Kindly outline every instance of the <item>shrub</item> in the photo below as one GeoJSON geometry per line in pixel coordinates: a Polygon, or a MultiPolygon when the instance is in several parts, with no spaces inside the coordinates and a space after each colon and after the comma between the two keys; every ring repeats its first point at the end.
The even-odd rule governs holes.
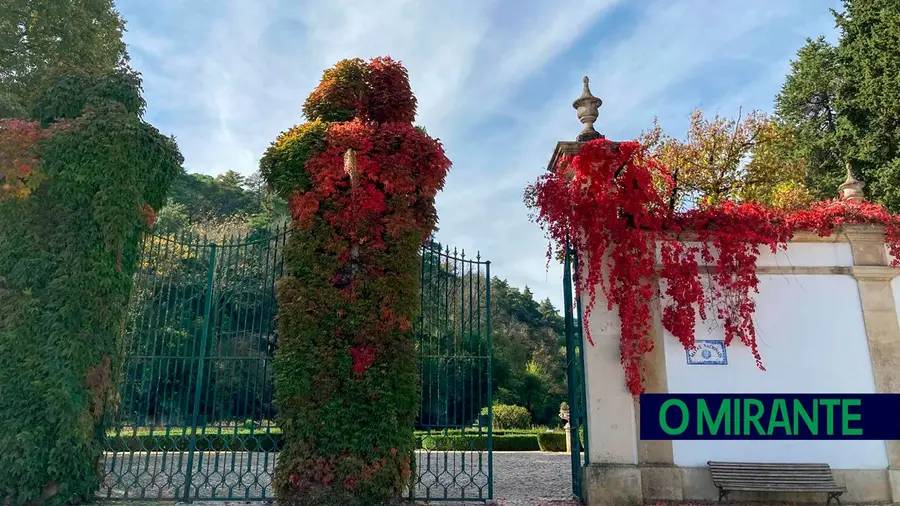
{"type": "Polygon", "coordinates": [[[537,440],[541,451],[550,452],[565,452],[567,448],[565,432],[549,431],[547,432],[542,432],[537,434],[537,440]]]}
{"type": "MultiPolygon", "coordinates": [[[[483,451],[487,449],[487,435],[432,435],[419,437],[419,448],[431,451],[483,451]]],[[[506,434],[492,435],[492,450],[497,451],[536,451],[541,450],[535,433],[522,433],[518,434],[506,434]]]]}
{"type": "MultiPolygon", "coordinates": [[[[495,404],[492,411],[493,417],[492,425],[496,429],[527,429],[531,427],[532,420],[530,412],[524,407],[513,405],[495,404]]],[[[481,414],[486,414],[488,409],[484,408],[481,414]]]]}

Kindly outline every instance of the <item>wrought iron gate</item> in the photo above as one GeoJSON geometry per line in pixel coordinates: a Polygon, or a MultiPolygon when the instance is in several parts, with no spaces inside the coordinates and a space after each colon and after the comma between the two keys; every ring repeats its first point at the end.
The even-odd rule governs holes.
{"type": "MultiPolygon", "coordinates": [[[[143,239],[141,258],[119,344],[118,393],[112,402],[105,441],[104,478],[99,495],[107,499],[166,500],[273,500],[272,481],[281,434],[274,422],[272,360],[276,343],[275,328],[276,304],[274,286],[283,271],[283,250],[289,231],[281,228],[271,235],[238,237],[216,244],[188,234],[148,235],[143,239]]],[[[409,497],[432,500],[492,500],[492,441],[490,303],[490,263],[427,242],[421,249],[421,312],[415,324],[423,405],[416,426],[419,445],[409,497]]]]}
{"type": "Polygon", "coordinates": [[[568,402],[570,409],[570,424],[572,437],[571,452],[571,473],[573,495],[583,501],[582,468],[589,463],[589,454],[585,451],[588,447],[588,434],[586,428],[586,400],[584,367],[582,304],[580,293],[573,299],[573,290],[578,284],[578,278],[580,271],[577,253],[567,245],[564,263],[564,316],[566,339],[568,402]],[[575,272],[573,280],[573,266],[575,272]]]}
{"type": "Polygon", "coordinates": [[[467,259],[464,252],[450,251],[435,243],[427,243],[422,247],[421,310],[416,326],[417,348],[422,392],[422,404],[416,427],[421,449],[417,454],[414,483],[410,490],[410,498],[428,500],[486,501],[493,498],[492,437],[492,379],[490,262],[481,260],[480,255],[467,259]]]}
{"type": "Polygon", "coordinates": [[[171,500],[224,499],[264,499],[272,497],[271,482],[280,433],[274,425],[272,358],[275,342],[275,305],[274,282],[282,273],[282,251],[288,230],[278,230],[272,235],[237,237],[215,245],[200,237],[187,235],[146,235],[119,347],[121,369],[116,372],[120,389],[112,407],[113,419],[108,421],[104,464],[105,478],[99,495],[112,499],[167,499],[171,500]]]}

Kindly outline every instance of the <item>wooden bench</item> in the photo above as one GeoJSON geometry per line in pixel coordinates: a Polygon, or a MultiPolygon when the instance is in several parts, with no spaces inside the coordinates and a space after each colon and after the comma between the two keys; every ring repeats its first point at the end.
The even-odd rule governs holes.
{"type": "Polygon", "coordinates": [[[709,461],[708,465],[715,485],[719,490],[719,501],[727,500],[729,493],[733,491],[764,492],[819,492],[828,494],[826,506],[834,499],[840,505],[840,495],[847,491],[846,487],[837,485],[829,464],[782,464],[760,463],[741,463],[709,461]]]}

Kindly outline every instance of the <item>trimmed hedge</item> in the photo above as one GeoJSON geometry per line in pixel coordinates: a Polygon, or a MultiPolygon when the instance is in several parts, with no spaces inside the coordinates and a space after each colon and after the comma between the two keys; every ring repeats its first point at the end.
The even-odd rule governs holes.
{"type": "MultiPolygon", "coordinates": [[[[267,433],[258,431],[251,435],[247,429],[221,434],[211,431],[197,433],[197,449],[203,451],[256,451],[277,452],[281,450],[281,430],[276,428],[267,433]]],[[[187,451],[190,446],[190,434],[183,434],[181,429],[175,429],[166,434],[164,430],[151,435],[146,430],[135,433],[124,433],[118,436],[108,434],[106,449],[110,451],[187,451]]],[[[566,451],[565,434],[560,432],[512,431],[499,431],[493,433],[493,451],[535,451],[562,452],[566,451]]],[[[447,451],[485,450],[487,445],[487,435],[468,432],[464,435],[457,430],[446,433],[428,434],[420,431],[415,434],[417,450],[447,451]]]]}
{"type": "MultiPolygon", "coordinates": [[[[444,436],[433,436],[417,437],[419,449],[428,450],[446,451],[487,450],[487,435],[464,435],[444,436]]],[[[533,434],[504,434],[493,436],[493,451],[540,451],[537,437],[533,434]]]]}
{"type": "Polygon", "coordinates": [[[565,452],[567,448],[567,445],[565,432],[543,432],[537,434],[537,441],[541,451],[550,452],[565,452]]]}

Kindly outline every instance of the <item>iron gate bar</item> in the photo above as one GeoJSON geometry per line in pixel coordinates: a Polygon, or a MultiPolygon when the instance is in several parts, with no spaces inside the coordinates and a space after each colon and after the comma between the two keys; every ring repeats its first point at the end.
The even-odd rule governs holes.
{"type": "Polygon", "coordinates": [[[190,492],[192,484],[194,455],[196,448],[197,436],[196,436],[198,416],[202,391],[203,379],[210,320],[214,290],[215,269],[216,265],[216,244],[210,243],[209,250],[208,270],[204,309],[204,319],[200,344],[198,368],[198,378],[196,382],[194,395],[190,442],[185,483],[185,500],[190,501],[191,497],[190,492]]]}
{"type": "Polygon", "coordinates": [[[571,442],[570,449],[572,492],[580,501],[584,501],[582,468],[589,463],[588,446],[588,431],[584,429],[586,422],[586,393],[584,367],[584,349],[581,293],[577,294],[574,302],[572,292],[578,285],[580,266],[577,253],[567,240],[565,244],[563,277],[564,295],[564,314],[566,345],[566,363],[570,434],[571,442]],[[574,277],[572,272],[573,264],[575,269],[574,277]]]}
{"type": "MultiPolygon", "coordinates": [[[[581,438],[579,447],[582,457],[582,466],[590,465],[589,440],[589,434],[587,429],[586,372],[586,366],[583,312],[581,290],[575,293],[576,307],[576,325],[577,335],[575,343],[575,349],[578,356],[575,364],[578,374],[576,385],[580,392],[578,400],[577,413],[581,433],[577,435],[581,438]]],[[[577,290],[580,285],[581,266],[578,253],[575,249],[572,250],[574,270],[574,286],[577,290]]],[[[579,498],[584,500],[583,491],[579,498]]]]}
{"type": "Polygon", "coordinates": [[[577,393],[576,385],[574,329],[572,286],[571,255],[568,240],[565,245],[563,281],[564,287],[564,320],[566,340],[568,397],[568,403],[570,407],[570,432],[572,441],[570,453],[573,494],[580,498],[582,496],[580,468],[580,456],[577,448],[580,444],[577,416],[572,416],[572,412],[577,409],[576,399],[577,393]]]}
{"type": "Polygon", "coordinates": [[[493,499],[493,462],[492,458],[493,448],[493,415],[492,411],[493,405],[492,393],[493,387],[492,351],[491,302],[491,290],[490,292],[491,278],[490,270],[491,264],[490,260],[485,262],[486,274],[486,327],[488,382],[487,397],[488,417],[487,424],[488,438],[487,442],[488,460],[488,500],[493,499]]]}

